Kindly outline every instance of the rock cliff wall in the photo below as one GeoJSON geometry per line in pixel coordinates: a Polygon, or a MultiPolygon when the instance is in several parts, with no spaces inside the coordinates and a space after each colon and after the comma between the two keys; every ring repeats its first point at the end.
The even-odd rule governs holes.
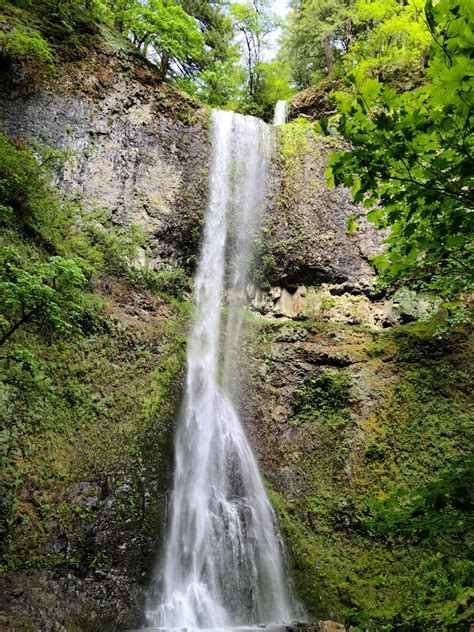
{"type": "Polygon", "coordinates": [[[8,524],[2,545],[2,557],[6,572],[0,575],[1,598],[0,623],[8,630],[83,630],[87,632],[137,628],[142,624],[146,592],[152,579],[154,565],[163,540],[168,490],[171,486],[173,466],[173,431],[180,402],[186,345],[187,307],[111,279],[102,281],[96,289],[97,298],[104,301],[104,318],[83,337],[67,340],[45,341],[33,331],[20,331],[15,342],[31,350],[39,364],[35,376],[39,388],[28,388],[28,401],[22,395],[22,382],[30,377],[26,369],[3,380],[8,417],[5,441],[2,465],[3,509],[8,524]]]}
{"type": "MultiPolygon", "coordinates": [[[[29,390],[28,402],[21,399],[21,375],[14,385],[6,384],[8,425],[17,434],[9,438],[4,473],[7,536],[4,543],[4,563],[9,572],[1,576],[2,601],[0,625],[19,630],[111,630],[137,628],[142,622],[145,597],[163,533],[173,457],[172,444],[175,416],[180,403],[188,313],[186,306],[113,279],[101,278],[94,281],[96,298],[104,304],[103,322],[91,325],[85,338],[44,342],[33,328],[18,332],[15,342],[31,350],[39,363],[39,380],[45,380],[45,389],[29,390]]],[[[122,49],[112,50],[105,46],[82,59],[57,65],[55,77],[32,83],[11,67],[1,74],[0,117],[2,127],[16,143],[38,144],[40,148],[65,150],[55,171],[55,184],[92,211],[103,208],[117,225],[138,225],[148,237],[140,259],[155,269],[182,267],[192,270],[200,239],[203,211],[207,201],[207,168],[209,157],[208,113],[201,104],[160,82],[152,68],[122,49]]]]}
{"type": "Polygon", "coordinates": [[[25,85],[14,76],[2,76],[5,87],[0,94],[0,120],[10,137],[40,143],[44,146],[66,150],[67,160],[57,171],[57,181],[70,195],[81,198],[86,206],[106,208],[115,223],[125,225],[138,224],[148,237],[145,255],[149,265],[158,269],[175,265],[191,267],[201,234],[202,215],[207,196],[207,174],[210,148],[208,112],[191,98],[160,82],[153,70],[123,51],[97,51],[84,60],[61,66],[55,78],[41,83],[32,90],[25,90],[25,85]]]}
{"type": "MultiPolygon", "coordinates": [[[[381,235],[361,219],[346,190],[328,190],[324,178],[325,164],[336,142],[318,136],[309,125],[296,122],[277,131],[272,192],[258,249],[254,286],[248,290],[252,308],[242,381],[241,413],[269,484],[285,535],[298,591],[310,612],[318,617],[352,608],[385,608],[401,586],[386,587],[382,579],[394,571],[390,555],[358,530],[357,517],[370,499],[427,476],[433,462],[458,450],[464,428],[467,387],[459,341],[438,348],[429,333],[383,334],[378,330],[428,313],[432,306],[405,295],[388,301],[374,292],[374,272],[367,259],[381,249],[381,235]],[[360,228],[355,234],[347,231],[347,220],[353,215],[360,228]],[[385,596],[377,607],[379,585],[385,596]],[[368,548],[378,561],[370,565],[368,548]],[[450,406],[444,393],[454,393],[450,406]]],[[[143,602],[163,527],[172,461],[171,438],[180,395],[188,308],[108,279],[97,286],[110,321],[104,331],[94,331],[79,344],[48,345],[27,331],[21,340],[51,364],[51,390],[30,402],[15,401],[12,414],[34,430],[28,450],[13,455],[7,483],[15,498],[6,560],[11,571],[2,579],[6,613],[0,621],[18,629],[109,630],[140,626],[143,602]]],[[[70,159],[56,171],[57,184],[91,208],[105,206],[116,224],[139,224],[148,236],[142,259],[155,269],[178,266],[192,270],[200,242],[210,151],[208,110],[158,80],[151,69],[122,50],[101,50],[59,67],[57,75],[30,91],[17,76],[2,76],[0,118],[10,137],[70,150],[70,159]]],[[[412,581],[418,563],[425,563],[424,552],[394,552],[400,576],[412,581]]]]}
{"type": "MultiPolygon", "coordinates": [[[[433,325],[419,323],[399,326],[383,332],[368,328],[311,321],[272,321],[259,317],[250,324],[246,349],[246,363],[242,372],[240,411],[263,472],[273,492],[271,498],[279,516],[298,593],[309,614],[316,618],[344,614],[350,621],[350,611],[370,613],[366,629],[383,629],[384,618],[397,617],[401,621],[415,621],[426,598],[425,585],[430,585],[430,605],[434,609],[453,607],[458,595],[443,554],[435,560],[431,546],[393,538],[383,539],[363,526],[374,504],[402,490],[406,493],[428,482],[450,467],[453,457],[465,453],[471,413],[469,368],[472,342],[461,332],[442,342],[433,337],[433,325]]],[[[431,629],[428,619],[409,629],[431,629]]]]}
{"type": "Polygon", "coordinates": [[[383,251],[384,232],[378,230],[365,218],[366,210],[352,201],[350,192],[343,187],[329,188],[326,173],[330,153],[343,149],[340,140],[317,133],[313,125],[305,119],[299,119],[275,130],[276,146],[272,176],[273,185],[258,250],[258,258],[255,287],[250,289],[250,298],[253,309],[271,318],[290,318],[383,328],[428,315],[434,308],[433,302],[406,290],[398,292],[389,299],[376,287],[375,272],[369,260],[383,251]]]}

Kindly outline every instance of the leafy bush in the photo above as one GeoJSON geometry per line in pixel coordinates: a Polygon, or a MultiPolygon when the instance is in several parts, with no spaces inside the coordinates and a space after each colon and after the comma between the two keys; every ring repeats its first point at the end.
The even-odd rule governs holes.
{"type": "Polygon", "coordinates": [[[348,405],[349,391],[350,384],[349,379],[345,374],[335,371],[329,371],[315,378],[311,378],[303,385],[295,390],[293,402],[294,407],[297,412],[304,412],[314,410],[325,412],[338,410],[344,408],[348,405]]]}
{"type": "Polygon", "coordinates": [[[15,60],[34,62],[45,65],[51,64],[53,60],[53,56],[48,44],[38,31],[25,26],[17,26],[6,33],[0,31],[0,57],[15,60]]]}
{"type": "Polygon", "coordinates": [[[64,38],[73,37],[86,33],[90,34],[97,30],[97,22],[111,22],[111,16],[110,11],[103,0],[15,0],[14,4],[23,9],[22,19],[33,19],[35,23],[40,23],[43,31],[47,34],[49,39],[56,40],[57,44],[61,38],[63,44],[64,38]]]}
{"type": "MultiPolygon", "coordinates": [[[[435,596],[442,601],[442,606],[432,612],[427,608],[413,612],[399,613],[388,621],[393,625],[405,623],[407,630],[417,629],[436,630],[440,629],[469,630],[468,621],[472,613],[468,604],[472,593],[471,584],[473,565],[466,554],[472,547],[472,535],[474,531],[474,472],[472,455],[453,458],[450,465],[441,475],[413,491],[399,490],[384,500],[372,499],[369,503],[369,515],[360,520],[370,536],[380,539],[388,548],[396,545],[404,547],[416,546],[436,551],[436,556],[431,559],[426,578],[429,582],[424,587],[428,600],[432,602],[435,591],[439,591],[444,579],[446,584],[441,595],[435,596]],[[411,619],[411,625],[407,626],[405,619],[411,619]]],[[[347,617],[346,623],[360,625],[373,622],[367,613],[354,610],[347,617]]]]}
{"type": "MultiPolygon", "coordinates": [[[[27,397],[33,393],[40,395],[47,394],[50,384],[46,369],[46,364],[38,359],[36,355],[22,345],[15,344],[10,346],[6,353],[0,360],[1,378],[4,384],[16,389],[19,397],[22,393],[27,397]]],[[[6,436],[2,438],[6,441],[12,437],[6,436]]]]}
{"type": "Polygon", "coordinates": [[[444,298],[446,308],[451,311],[463,305],[459,298],[472,292],[472,266],[474,259],[472,244],[472,151],[474,144],[472,120],[472,100],[473,80],[471,66],[473,39],[469,24],[472,19],[472,8],[455,0],[444,0],[438,3],[426,3],[426,20],[434,42],[426,74],[426,83],[415,90],[398,94],[394,87],[369,78],[358,68],[348,76],[353,85],[348,93],[336,93],[334,98],[340,113],[337,129],[352,146],[351,151],[333,154],[328,171],[332,184],[352,187],[355,202],[361,202],[369,209],[367,217],[380,228],[390,228],[386,251],[373,260],[389,285],[410,284],[413,288],[437,293],[444,298]]]}
{"type": "Polygon", "coordinates": [[[181,300],[185,294],[190,291],[190,279],[186,272],[180,268],[155,271],[145,268],[130,267],[125,277],[135,285],[156,293],[168,295],[181,300]]]}
{"type": "Polygon", "coordinates": [[[0,291],[3,301],[3,314],[0,313],[1,345],[21,326],[30,323],[39,324],[44,332],[61,334],[80,333],[79,321],[86,304],[84,290],[86,286],[86,279],[76,262],[57,256],[50,257],[46,262],[24,259],[17,250],[11,247],[0,247],[0,291]]]}
{"type": "Polygon", "coordinates": [[[144,237],[140,229],[134,226],[124,228],[113,225],[106,209],[84,209],[81,205],[66,197],[57,189],[49,185],[51,175],[50,168],[58,152],[46,151],[44,162],[38,163],[33,154],[24,144],[12,145],[4,134],[0,134],[0,221],[5,227],[31,239],[51,254],[74,260],[87,275],[101,270],[117,276],[125,276],[136,256],[138,246],[143,244],[144,237]]]}
{"type": "Polygon", "coordinates": [[[411,492],[403,490],[392,495],[384,501],[375,501],[371,506],[372,516],[365,520],[365,525],[372,533],[393,534],[417,542],[429,544],[442,539],[445,545],[449,541],[451,554],[461,554],[467,544],[466,540],[474,531],[474,459],[470,457],[457,457],[444,473],[426,485],[422,486],[411,492]]]}
{"type": "Polygon", "coordinates": [[[58,152],[42,152],[45,156],[44,163],[38,163],[31,151],[24,144],[11,144],[4,134],[0,134],[0,223],[3,227],[3,238],[0,242],[3,270],[0,287],[4,295],[3,314],[0,321],[0,342],[6,342],[22,324],[33,323],[45,333],[53,334],[81,333],[83,319],[92,315],[93,321],[92,299],[86,278],[101,272],[117,277],[154,292],[167,294],[180,298],[189,288],[189,280],[184,270],[168,270],[157,272],[139,268],[135,264],[138,247],[143,245],[145,236],[137,226],[119,227],[112,224],[110,215],[106,209],[85,209],[78,203],[65,197],[60,191],[49,185],[50,177],[49,167],[58,152]]]}

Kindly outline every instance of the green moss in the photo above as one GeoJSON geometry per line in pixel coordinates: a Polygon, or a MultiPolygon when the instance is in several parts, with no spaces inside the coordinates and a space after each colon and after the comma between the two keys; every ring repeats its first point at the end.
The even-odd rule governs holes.
{"type": "Polygon", "coordinates": [[[337,371],[329,371],[315,378],[310,378],[303,386],[296,389],[293,396],[293,407],[298,414],[304,413],[309,414],[313,411],[322,412],[338,411],[348,404],[349,389],[350,383],[347,376],[337,371]]]}
{"type": "Polygon", "coordinates": [[[19,25],[5,33],[0,31],[0,56],[4,58],[12,61],[16,60],[48,66],[52,63],[53,59],[52,53],[48,45],[39,32],[34,29],[19,25]]]}
{"type": "Polygon", "coordinates": [[[148,487],[161,499],[168,484],[172,450],[171,442],[174,414],[179,400],[189,308],[175,298],[186,292],[188,280],[182,271],[146,274],[130,264],[141,236],[135,231],[120,234],[112,228],[105,214],[92,216],[48,185],[48,174],[23,144],[13,145],[0,134],[0,200],[4,229],[0,243],[9,257],[1,278],[5,296],[0,325],[4,334],[0,357],[2,397],[0,408],[2,420],[0,443],[3,469],[5,473],[2,506],[4,546],[3,567],[11,568],[67,566],[84,572],[100,563],[110,567],[125,563],[129,572],[138,574],[152,562],[142,559],[140,549],[121,563],[118,545],[138,532],[154,542],[163,521],[163,502],[149,499],[148,487]],[[58,296],[60,277],[37,276],[51,262],[66,258],[70,270],[81,269],[81,298],[70,305],[71,290],[58,296]],[[137,300],[150,306],[145,318],[129,317],[122,303],[133,308],[137,300]],[[108,287],[106,300],[93,293],[92,287],[108,287]],[[161,299],[139,289],[139,284],[160,293],[161,299]],[[113,511],[107,511],[103,497],[113,498],[113,511]],[[74,322],[67,320],[66,307],[74,317],[74,322]],[[94,534],[104,532],[103,541],[94,534]]]}
{"type": "Polygon", "coordinates": [[[172,452],[171,438],[184,364],[187,311],[168,305],[166,321],[155,323],[152,330],[135,331],[115,321],[104,322],[104,331],[97,331],[82,339],[48,342],[27,331],[18,339],[37,357],[36,376],[32,383],[31,367],[24,367],[22,379],[14,362],[2,374],[5,389],[4,412],[12,419],[3,438],[5,482],[4,526],[8,533],[3,565],[8,568],[67,566],[80,568],[83,573],[90,567],[113,565],[115,532],[136,530],[156,537],[163,519],[161,506],[153,505],[143,514],[143,477],[154,480],[164,490],[169,481],[172,452]],[[116,498],[116,512],[112,524],[108,524],[99,500],[104,485],[113,485],[107,494],[116,498]],[[89,529],[98,530],[101,525],[111,531],[104,547],[90,542],[89,529]],[[49,552],[48,547],[55,538],[72,542],[66,551],[49,552]],[[79,481],[95,482],[75,496],[67,496],[79,481]],[[127,477],[127,484],[120,480],[120,471],[127,477]]]}
{"type": "MultiPolygon", "coordinates": [[[[452,552],[448,537],[442,536],[434,545],[389,535],[381,536],[366,529],[364,520],[377,502],[434,480],[449,468],[453,457],[467,452],[472,414],[472,377],[466,367],[465,335],[458,331],[442,343],[432,336],[433,324],[425,323],[396,328],[375,338],[368,344],[362,336],[360,352],[367,352],[366,365],[322,372],[312,377],[294,391],[292,403],[293,415],[287,421],[299,433],[294,442],[286,442],[280,447],[281,458],[291,464],[292,472],[301,472],[295,492],[270,493],[286,540],[298,593],[314,617],[327,617],[331,611],[343,616],[347,624],[359,626],[361,630],[439,630],[445,627],[455,630],[466,630],[467,603],[472,565],[452,552]],[[371,403],[370,413],[361,414],[353,404],[361,385],[371,403]]],[[[341,337],[346,336],[347,328],[341,328],[341,337]]]]}

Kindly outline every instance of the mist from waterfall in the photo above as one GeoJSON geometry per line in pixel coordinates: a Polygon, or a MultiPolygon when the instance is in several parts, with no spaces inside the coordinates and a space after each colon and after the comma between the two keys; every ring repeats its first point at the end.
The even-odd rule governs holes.
{"type": "Polygon", "coordinates": [[[242,311],[239,307],[244,301],[254,239],[258,231],[267,195],[271,139],[268,126],[257,118],[215,110],[212,115],[213,153],[210,171],[209,196],[202,248],[196,278],[196,308],[187,350],[187,373],[185,399],[176,437],[176,458],[170,520],[164,559],[158,570],[158,578],[162,583],[161,594],[149,600],[146,616],[148,624],[156,628],[224,628],[291,621],[294,617],[284,564],[283,547],[274,512],[268,499],[257,464],[232,401],[236,399],[235,361],[242,327],[242,311]],[[221,331],[222,310],[224,293],[230,304],[225,330],[221,331]]]}

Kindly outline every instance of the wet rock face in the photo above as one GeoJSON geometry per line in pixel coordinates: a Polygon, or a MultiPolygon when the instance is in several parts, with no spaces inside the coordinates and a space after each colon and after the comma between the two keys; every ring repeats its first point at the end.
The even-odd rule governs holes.
{"type": "Polygon", "coordinates": [[[0,576],[0,588],[2,592],[6,614],[0,614],[0,624],[4,630],[41,630],[49,632],[73,629],[95,632],[109,632],[137,627],[141,624],[145,597],[145,589],[126,576],[112,573],[104,573],[97,571],[95,575],[81,579],[70,573],[66,575],[47,571],[31,570],[0,576]]]}
{"type": "MultiPolygon", "coordinates": [[[[468,340],[460,333],[442,342],[432,336],[431,326],[420,323],[383,332],[332,323],[281,321],[260,317],[252,322],[244,348],[246,363],[240,375],[242,397],[236,403],[265,479],[272,491],[271,499],[278,514],[299,596],[307,608],[308,615],[321,618],[343,613],[354,594],[352,582],[346,582],[346,578],[370,568],[375,554],[386,569],[392,569],[394,550],[378,543],[360,528],[360,516],[371,500],[406,486],[417,487],[421,472],[443,471],[451,449],[462,451],[465,444],[465,397],[471,390],[464,376],[468,340]]],[[[368,573],[361,582],[358,599],[377,599],[380,594],[378,582],[368,573]]],[[[413,551],[401,543],[395,554],[403,557],[403,568],[413,568],[416,577],[419,565],[413,551]]],[[[398,583],[385,602],[391,608],[401,588],[398,583]]],[[[322,630],[343,630],[335,624],[322,630]]]]}
{"type": "Polygon", "coordinates": [[[98,55],[87,65],[62,70],[57,83],[43,86],[38,92],[27,94],[13,90],[2,91],[0,98],[0,120],[10,136],[27,140],[42,139],[45,145],[69,150],[70,156],[65,165],[58,170],[55,180],[69,193],[82,199],[87,206],[109,209],[114,222],[122,225],[137,224],[148,234],[147,257],[156,268],[177,264],[183,266],[191,264],[190,258],[197,250],[201,232],[201,219],[207,196],[207,169],[209,154],[207,113],[195,102],[159,83],[151,71],[130,72],[130,60],[116,55],[98,55]]]}
{"type": "Polygon", "coordinates": [[[363,210],[353,203],[351,193],[342,187],[334,189],[328,187],[325,172],[330,153],[342,148],[336,140],[316,134],[309,125],[296,122],[278,130],[278,143],[274,173],[275,183],[274,194],[263,230],[262,262],[266,276],[271,285],[279,285],[293,290],[300,285],[318,285],[322,283],[344,285],[345,290],[359,294],[371,292],[375,273],[367,258],[381,252],[383,235],[363,218],[357,219],[357,231],[348,233],[348,218],[366,214],[363,210]]]}
{"type": "Polygon", "coordinates": [[[181,333],[187,329],[186,315],[182,320],[176,307],[145,291],[130,287],[113,279],[102,279],[95,289],[105,302],[105,314],[109,316],[110,328],[96,337],[76,341],[69,347],[52,343],[47,351],[49,358],[56,357],[55,366],[71,367],[59,377],[52,369],[51,378],[58,395],[50,423],[45,407],[37,412],[48,431],[35,430],[35,452],[12,466],[7,462],[4,478],[9,491],[13,475],[16,484],[13,508],[3,551],[8,569],[0,581],[0,629],[23,630],[79,630],[86,632],[138,628],[143,620],[144,602],[164,539],[167,509],[167,494],[172,482],[173,461],[172,438],[181,395],[184,366],[184,341],[181,333]],[[167,396],[162,398],[157,375],[166,380],[167,396]]]}
{"type": "Polygon", "coordinates": [[[430,317],[437,311],[439,303],[436,299],[404,288],[399,290],[389,298],[381,297],[377,300],[346,284],[338,285],[323,283],[316,287],[306,287],[302,285],[288,289],[278,286],[265,289],[249,286],[248,290],[252,309],[271,318],[286,318],[324,322],[330,322],[342,325],[362,325],[379,329],[430,317]]]}
{"type": "MultiPolygon", "coordinates": [[[[325,328],[302,327],[289,322],[281,327],[273,327],[271,323],[262,324],[257,339],[248,339],[247,362],[242,375],[242,390],[247,394],[240,403],[242,417],[257,453],[264,475],[276,490],[289,492],[295,496],[312,494],[311,483],[307,477],[306,460],[315,453],[330,451],[331,447],[324,445],[324,429],[313,422],[294,421],[298,414],[297,394],[304,391],[311,382],[316,383],[328,374],[332,377],[342,375],[353,383],[349,401],[342,402],[363,419],[370,416],[372,408],[380,398],[380,390],[391,377],[382,372],[375,379],[365,348],[377,335],[372,333],[339,328],[335,325],[325,328]]],[[[359,427],[352,421],[344,431],[348,437],[339,437],[340,442],[345,440],[355,448],[361,440],[359,427]]],[[[320,389],[336,402],[338,391],[331,395],[331,383],[321,382],[320,389]]],[[[346,472],[350,470],[352,458],[357,455],[355,449],[347,453],[346,472]]]]}

